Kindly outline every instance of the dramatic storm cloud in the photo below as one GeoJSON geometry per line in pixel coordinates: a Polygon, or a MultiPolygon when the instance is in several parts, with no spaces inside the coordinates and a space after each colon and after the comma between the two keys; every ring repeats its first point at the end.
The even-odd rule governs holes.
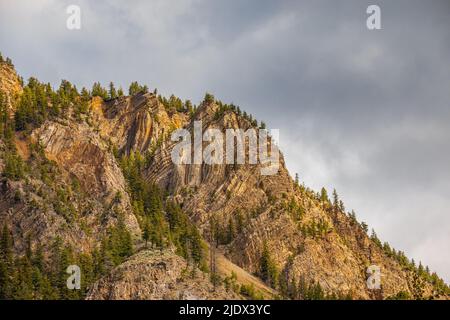
{"type": "Polygon", "coordinates": [[[99,80],[105,85],[111,80],[125,88],[135,79],[165,94],[173,93],[185,99],[200,101],[205,91],[213,92],[220,100],[237,103],[273,128],[279,128],[282,148],[291,174],[298,172],[305,184],[317,189],[323,186],[337,189],[348,209],[355,209],[358,217],[375,229],[381,238],[417,261],[421,260],[450,281],[450,257],[447,246],[450,242],[450,125],[450,4],[446,1],[307,1],[209,1],[205,0],[155,1],[12,1],[0,0],[0,51],[14,60],[18,72],[26,78],[32,75],[57,86],[63,77],[81,87],[99,80]],[[369,31],[366,27],[366,8],[370,3],[381,6],[382,30],[369,31]],[[79,5],[82,13],[81,30],[70,31],[66,27],[66,7],[70,4],[79,5]]]}

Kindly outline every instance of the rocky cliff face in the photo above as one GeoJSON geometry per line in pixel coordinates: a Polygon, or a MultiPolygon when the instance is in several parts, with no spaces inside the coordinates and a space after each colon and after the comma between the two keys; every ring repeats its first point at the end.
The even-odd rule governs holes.
{"type": "MultiPolygon", "coordinates": [[[[258,272],[263,246],[267,245],[275,260],[279,270],[284,270],[290,282],[303,276],[307,282],[318,282],[328,292],[350,293],[355,298],[369,298],[374,296],[372,290],[368,290],[366,283],[367,276],[366,271],[370,265],[378,265],[382,271],[383,296],[391,296],[401,291],[410,292],[409,275],[397,262],[386,255],[345,213],[332,209],[329,204],[318,200],[315,193],[295,184],[285,167],[282,155],[277,175],[262,176],[260,172],[260,165],[174,165],[170,159],[170,151],[173,145],[169,143],[167,147],[158,149],[148,170],[148,179],[157,182],[172,193],[174,198],[178,200],[204,232],[208,235],[210,220],[218,221],[223,229],[227,229],[230,219],[237,222],[237,215],[244,216],[245,226],[239,230],[231,242],[222,246],[231,261],[252,273],[258,272]],[[326,226],[326,231],[321,234],[308,235],[303,230],[320,223],[326,226]]],[[[214,116],[219,108],[215,103],[201,106],[194,119],[202,120],[204,129],[217,128],[224,132],[228,128],[250,128],[250,123],[233,112],[227,112],[218,119],[214,116]]],[[[192,126],[187,125],[188,130],[192,130],[192,126]]]]}
{"type": "Polygon", "coordinates": [[[159,102],[157,97],[151,93],[140,93],[132,97],[121,97],[105,103],[102,99],[98,97],[93,99],[91,104],[93,115],[93,124],[98,130],[100,135],[104,140],[109,141],[121,151],[128,153],[131,151],[137,151],[144,153],[155,148],[167,139],[171,131],[184,126],[188,120],[188,115],[183,113],[170,112],[159,102]]]}
{"type": "Polygon", "coordinates": [[[13,110],[14,100],[20,95],[22,91],[22,87],[20,83],[20,80],[13,66],[9,64],[5,63],[0,63],[0,91],[6,95],[8,111],[12,116],[13,110]]]}
{"type": "Polygon", "coordinates": [[[22,156],[28,152],[30,174],[27,179],[16,181],[4,180],[1,186],[2,190],[0,198],[0,219],[10,225],[14,236],[16,248],[20,251],[24,249],[24,235],[30,236],[38,243],[49,243],[57,236],[65,240],[78,250],[83,251],[94,247],[108,227],[116,223],[118,211],[123,212],[126,225],[137,239],[141,234],[136,218],[132,213],[124,177],[114,157],[105,144],[91,128],[84,124],[72,123],[61,123],[49,121],[33,131],[29,139],[15,138],[17,144],[24,144],[28,150],[20,152],[22,156]]]}
{"type": "Polygon", "coordinates": [[[91,300],[169,300],[195,300],[218,299],[240,299],[242,298],[231,290],[226,290],[222,287],[214,288],[209,279],[209,275],[197,269],[194,273],[185,260],[170,251],[158,251],[145,250],[133,256],[126,262],[115,268],[111,273],[94,284],[87,298],[91,300]]]}
{"type": "MultiPolygon", "coordinates": [[[[366,234],[359,223],[338,206],[309,189],[294,182],[286,169],[282,155],[277,175],[261,175],[261,165],[203,164],[175,165],[170,156],[176,142],[170,141],[170,133],[181,127],[193,131],[193,120],[202,120],[203,129],[214,128],[224,131],[229,128],[249,129],[253,126],[250,120],[234,110],[224,109],[215,102],[204,102],[194,114],[167,109],[153,93],[140,93],[131,97],[121,97],[106,101],[96,96],[90,100],[88,114],[80,120],[72,116],[70,107],[67,117],[49,119],[29,132],[15,133],[13,140],[22,159],[28,163],[31,172],[25,179],[2,179],[0,187],[0,223],[10,227],[16,241],[14,245],[17,252],[22,254],[26,249],[25,239],[30,236],[40,243],[49,243],[57,236],[82,252],[90,251],[117,221],[119,212],[123,214],[126,227],[132,234],[137,245],[142,244],[139,218],[133,212],[130,192],[116,156],[138,151],[148,159],[143,175],[149,184],[156,183],[176,202],[180,204],[201,231],[204,238],[212,243],[212,221],[218,229],[230,231],[228,239],[220,242],[218,249],[225,252],[226,259],[250,273],[259,275],[262,253],[267,248],[281,277],[288,283],[298,283],[302,278],[309,283],[319,283],[327,293],[351,294],[355,298],[373,298],[388,297],[404,291],[414,297],[414,272],[399,263],[397,259],[366,234]],[[366,288],[367,268],[370,264],[381,267],[382,290],[374,291],[366,288]]],[[[192,279],[184,274],[188,263],[171,251],[149,251],[139,252],[93,285],[89,299],[225,299],[240,297],[223,289],[213,290],[206,274],[199,271],[192,279]]],[[[20,97],[22,89],[15,73],[11,67],[0,64],[0,88],[8,98],[8,109],[13,110],[13,97],[20,97]]],[[[6,145],[0,138],[0,171],[5,169],[6,145]]],[[[424,296],[432,294],[433,286],[428,282],[424,286],[424,296]]]]}

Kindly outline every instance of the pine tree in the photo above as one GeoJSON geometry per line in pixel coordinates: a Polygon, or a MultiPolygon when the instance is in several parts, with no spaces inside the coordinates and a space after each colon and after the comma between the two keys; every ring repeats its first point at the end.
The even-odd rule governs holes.
{"type": "Polygon", "coordinates": [[[150,239],[151,233],[151,228],[149,223],[147,221],[144,225],[143,232],[143,237],[142,235],[144,242],[145,240],[145,246],[147,247],[148,240],[150,239]]]}
{"type": "Polygon", "coordinates": [[[29,300],[33,299],[33,289],[32,270],[31,265],[29,261],[26,256],[16,259],[15,267],[17,271],[17,275],[16,282],[14,288],[14,299],[23,300],[29,300]]]}
{"type": "Polygon", "coordinates": [[[25,173],[25,165],[22,160],[20,156],[16,154],[9,153],[5,155],[5,166],[3,172],[3,176],[12,180],[19,180],[23,178],[25,173]]]}
{"type": "Polygon", "coordinates": [[[329,201],[327,190],[323,187],[321,190],[320,196],[320,200],[325,203],[328,203],[329,201]]]}
{"type": "Polygon", "coordinates": [[[325,294],[322,288],[318,282],[316,283],[311,285],[308,290],[309,292],[309,297],[306,299],[313,300],[324,300],[325,298],[325,294]]]}
{"type": "Polygon", "coordinates": [[[334,189],[333,192],[333,208],[335,211],[339,210],[339,199],[336,189],[334,189]]]}
{"type": "Polygon", "coordinates": [[[382,248],[382,246],[381,242],[378,237],[374,229],[372,229],[372,232],[370,238],[378,247],[382,248]]]}
{"type": "Polygon", "coordinates": [[[117,98],[118,95],[114,85],[113,82],[110,82],[109,85],[109,99],[113,99],[117,98]]]}
{"type": "Polygon", "coordinates": [[[133,254],[133,248],[131,235],[129,231],[128,231],[124,222],[123,214],[119,214],[117,225],[111,229],[110,234],[108,241],[108,249],[111,253],[112,258],[115,265],[122,263],[125,259],[133,254]]]}
{"type": "Polygon", "coordinates": [[[205,103],[209,104],[214,102],[215,100],[214,96],[211,94],[207,92],[205,95],[204,99],[204,103],[205,103]]]}
{"type": "Polygon", "coordinates": [[[263,250],[260,260],[260,268],[259,273],[262,279],[267,283],[273,287],[276,287],[278,280],[278,272],[275,264],[270,255],[268,248],[267,243],[264,243],[263,250]]]}
{"type": "Polygon", "coordinates": [[[7,225],[5,223],[1,231],[0,236],[0,299],[7,299],[12,297],[13,287],[12,274],[13,276],[13,257],[12,252],[13,240],[7,225]]]}
{"type": "Polygon", "coordinates": [[[95,271],[94,262],[92,255],[87,253],[84,253],[80,255],[78,259],[80,264],[80,269],[82,270],[81,287],[80,298],[84,297],[85,293],[86,295],[90,286],[96,279],[95,271]]]}
{"type": "Polygon", "coordinates": [[[357,219],[356,214],[354,210],[353,209],[350,213],[349,211],[349,218],[350,218],[352,223],[356,223],[357,221],[357,219]]]}
{"type": "Polygon", "coordinates": [[[38,243],[36,247],[36,249],[34,253],[33,252],[32,265],[35,267],[40,271],[43,272],[44,270],[44,256],[43,249],[42,245],[38,243]]]}
{"type": "Polygon", "coordinates": [[[342,200],[339,200],[339,205],[338,210],[341,212],[345,212],[345,206],[342,200]]]}
{"type": "Polygon", "coordinates": [[[193,261],[200,269],[205,270],[206,267],[205,262],[205,247],[202,240],[201,236],[198,230],[195,226],[192,226],[190,232],[190,233],[191,255],[193,261]]]}
{"type": "Polygon", "coordinates": [[[142,86],[138,84],[139,83],[135,81],[131,83],[129,89],[129,95],[132,96],[142,92],[142,93],[146,93],[148,92],[148,88],[146,85],[142,86]]]}
{"type": "Polygon", "coordinates": [[[190,100],[186,100],[184,104],[184,107],[186,111],[192,114],[193,110],[193,106],[191,101],[190,100]]]}
{"type": "Polygon", "coordinates": [[[106,89],[102,87],[100,83],[96,82],[93,85],[91,92],[91,93],[93,97],[97,96],[102,98],[103,99],[107,99],[108,97],[108,93],[106,89]]]}
{"type": "Polygon", "coordinates": [[[8,57],[6,59],[6,64],[12,67],[14,67],[14,66],[11,59],[8,57]]]}
{"type": "Polygon", "coordinates": [[[77,117],[78,117],[82,114],[86,114],[87,113],[89,109],[90,95],[88,91],[84,86],[81,91],[80,99],[75,103],[75,112],[77,117]]]}
{"type": "Polygon", "coordinates": [[[287,272],[285,268],[280,275],[279,280],[279,289],[281,296],[285,298],[289,297],[289,280],[287,272]]]}
{"type": "Polygon", "coordinates": [[[383,247],[383,251],[389,256],[393,255],[392,254],[392,251],[390,246],[388,242],[384,242],[383,247]]]}
{"type": "Polygon", "coordinates": [[[59,290],[61,294],[61,299],[73,299],[73,291],[67,288],[67,267],[75,263],[72,248],[67,246],[61,243],[61,245],[58,251],[59,254],[57,274],[57,282],[59,290]]]}
{"type": "Polygon", "coordinates": [[[424,276],[425,272],[424,268],[421,261],[419,261],[419,265],[417,271],[420,276],[424,276]]]}

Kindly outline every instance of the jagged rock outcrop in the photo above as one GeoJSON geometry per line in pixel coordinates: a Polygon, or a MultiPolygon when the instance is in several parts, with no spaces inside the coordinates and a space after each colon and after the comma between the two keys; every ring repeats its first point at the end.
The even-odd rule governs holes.
{"type": "Polygon", "coordinates": [[[200,300],[223,299],[241,299],[241,297],[232,291],[227,291],[221,286],[214,288],[209,279],[209,275],[197,269],[194,273],[183,258],[168,250],[163,251],[155,250],[145,250],[129,258],[130,259],[117,267],[108,275],[104,277],[94,284],[86,299],[93,300],[126,300],[130,299],[137,300],[200,300]]]}
{"type": "MultiPolygon", "coordinates": [[[[136,218],[132,212],[130,201],[127,191],[126,182],[121,170],[108,145],[85,123],[74,123],[69,121],[65,124],[54,122],[47,122],[38,129],[33,132],[32,137],[43,148],[46,158],[53,161],[70,175],[75,177],[80,184],[82,192],[91,196],[95,196],[96,200],[100,201],[104,204],[110,204],[116,201],[115,206],[124,213],[125,223],[130,231],[137,237],[140,237],[140,229],[136,218]],[[117,195],[120,195],[120,199],[116,202],[117,195]]],[[[104,225],[108,226],[109,222],[104,225]]]]}
{"type": "Polygon", "coordinates": [[[103,139],[110,142],[121,151],[128,153],[131,151],[137,151],[144,153],[155,148],[166,140],[172,130],[179,128],[184,126],[188,120],[188,115],[184,113],[170,112],[159,102],[157,96],[151,93],[140,93],[131,97],[120,97],[111,101],[105,102],[99,97],[94,98],[91,103],[94,125],[103,139]]]}

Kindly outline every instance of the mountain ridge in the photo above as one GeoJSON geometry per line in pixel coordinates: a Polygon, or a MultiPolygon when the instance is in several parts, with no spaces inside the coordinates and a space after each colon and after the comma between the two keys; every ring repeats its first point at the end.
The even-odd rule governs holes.
{"type": "MultiPolygon", "coordinates": [[[[94,256],[96,251],[112,251],[114,266],[108,266],[93,276],[91,288],[104,284],[108,274],[134,258],[130,256],[127,246],[142,247],[142,242],[151,242],[151,247],[175,247],[172,252],[201,272],[209,271],[214,288],[221,286],[230,275],[216,273],[214,266],[215,249],[224,252],[227,259],[275,288],[280,296],[294,299],[351,297],[357,299],[404,298],[441,298],[446,296],[448,288],[435,274],[413,265],[405,256],[379,241],[375,234],[369,236],[353,214],[346,212],[336,193],[331,201],[325,190],[318,193],[293,180],[286,168],[281,153],[278,174],[271,176],[260,175],[260,165],[175,165],[170,158],[170,151],[174,144],[170,139],[170,133],[179,128],[191,130],[193,120],[202,120],[204,128],[217,128],[223,131],[228,128],[258,129],[258,123],[237,106],[224,104],[207,94],[204,101],[196,107],[173,96],[167,99],[140,87],[129,96],[115,96],[99,86],[80,92],[65,80],[57,91],[32,79],[24,87],[11,64],[1,62],[0,85],[6,112],[15,118],[3,117],[0,162],[2,174],[2,194],[0,198],[0,222],[9,228],[14,240],[14,252],[20,256],[26,252],[30,236],[32,251],[38,249],[38,243],[49,243],[59,236],[63,244],[71,244],[76,254],[94,256]],[[374,264],[382,269],[382,287],[378,290],[367,289],[367,267],[374,264]],[[108,247],[108,242],[114,243],[115,236],[120,245],[126,243],[123,255],[108,247]],[[8,163],[20,163],[27,169],[9,174],[8,163]],[[199,250],[189,249],[190,241],[198,241],[199,250]],[[17,155],[9,160],[7,153],[12,150],[17,155]],[[209,242],[209,249],[200,246],[209,242]]],[[[225,297],[256,297],[245,284],[225,297]]],[[[115,293],[114,298],[136,297],[133,292],[122,295],[115,293]]],[[[105,296],[94,291],[87,294],[91,299],[105,296]]],[[[213,298],[211,292],[202,298],[213,298]]]]}

